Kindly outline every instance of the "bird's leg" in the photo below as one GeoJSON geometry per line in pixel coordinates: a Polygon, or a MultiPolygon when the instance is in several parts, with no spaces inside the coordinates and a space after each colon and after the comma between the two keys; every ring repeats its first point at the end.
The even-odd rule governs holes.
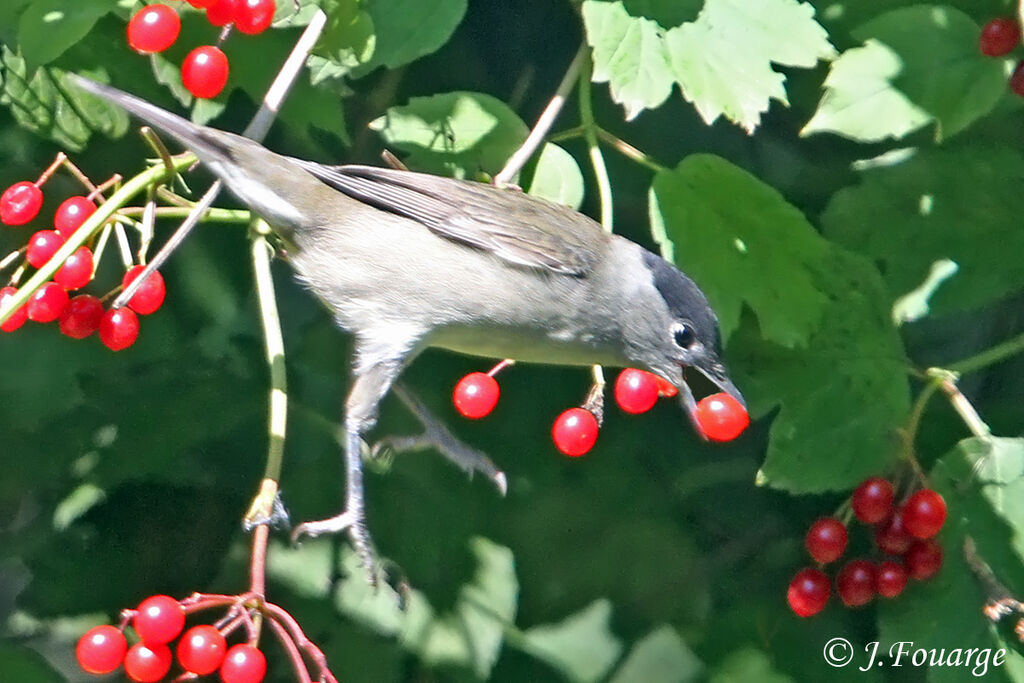
{"type": "Polygon", "coordinates": [[[293,542],[304,535],[314,537],[322,534],[346,532],[368,573],[372,584],[376,585],[378,574],[375,553],[365,520],[361,455],[362,434],[375,423],[379,403],[401,369],[401,361],[379,363],[363,370],[357,368],[355,380],[346,401],[345,414],[345,460],[346,470],[345,509],[339,515],[323,520],[303,523],[296,527],[292,535],[293,542]]]}
{"type": "Polygon", "coordinates": [[[503,496],[507,491],[507,480],[505,474],[482,452],[469,446],[453,435],[443,422],[432,414],[406,384],[399,382],[394,385],[394,393],[421,424],[424,430],[421,434],[415,436],[399,437],[386,437],[374,444],[373,452],[377,453],[384,449],[390,449],[399,452],[412,452],[431,449],[435,450],[472,477],[475,472],[479,472],[493,482],[503,496]]]}

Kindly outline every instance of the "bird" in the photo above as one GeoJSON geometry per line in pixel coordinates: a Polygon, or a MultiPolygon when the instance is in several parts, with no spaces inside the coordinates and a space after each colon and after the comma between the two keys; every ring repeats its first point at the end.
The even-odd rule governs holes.
{"type": "Polygon", "coordinates": [[[119,107],[182,143],[248,208],[268,222],[282,241],[297,278],[325,305],[337,325],[353,336],[352,382],[343,411],[345,475],[344,510],[335,516],[298,525],[293,537],[345,532],[372,578],[378,567],[366,521],[361,463],[361,439],[375,425],[379,406],[403,370],[424,348],[437,347],[471,355],[557,365],[639,367],[660,376],[677,388],[682,405],[696,427],[696,400],[684,377],[684,368],[696,369],[720,389],[746,405],[722,362],[722,339],[717,318],[701,288],[673,264],[625,237],[609,233],[585,214],[512,188],[403,170],[360,165],[326,165],[279,154],[250,139],[190,121],[111,86],[74,75],[76,86],[119,107]]]}

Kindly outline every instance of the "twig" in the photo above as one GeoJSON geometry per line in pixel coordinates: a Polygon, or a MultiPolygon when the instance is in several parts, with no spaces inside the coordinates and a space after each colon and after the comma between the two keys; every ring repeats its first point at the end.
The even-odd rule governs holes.
{"type": "Polygon", "coordinates": [[[960,375],[971,373],[1002,361],[1014,355],[1024,352],[1024,333],[1021,334],[973,356],[947,366],[947,369],[960,375]]]}
{"type": "MultiPolygon", "coordinates": [[[[268,90],[259,109],[242,134],[259,142],[265,137],[286,95],[306,60],[310,51],[322,32],[326,22],[326,16],[321,9],[314,15],[268,90]]],[[[210,187],[193,209],[193,213],[189,215],[141,273],[114,302],[114,308],[124,306],[152,273],[160,267],[189,234],[216,197],[222,186],[222,181],[218,179],[210,187]]]]}
{"type": "Polygon", "coordinates": [[[595,126],[596,133],[600,139],[608,143],[614,149],[626,157],[647,168],[657,173],[663,171],[667,170],[667,168],[654,160],[648,155],[637,148],[599,126],[595,126]]]}
{"type": "Polygon", "coordinates": [[[613,198],[610,182],[602,153],[599,146],[596,131],[597,127],[594,119],[592,107],[590,82],[592,70],[592,62],[588,59],[579,76],[579,94],[581,119],[584,130],[584,135],[599,191],[601,216],[601,224],[608,233],[613,231],[613,198]]]}
{"type": "Polygon", "coordinates": [[[493,179],[493,183],[500,186],[509,184],[543,142],[545,137],[559,114],[572,88],[576,82],[581,68],[588,55],[588,48],[585,42],[580,47],[566,71],[554,95],[543,111],[524,142],[508,160],[503,168],[493,179]]]}

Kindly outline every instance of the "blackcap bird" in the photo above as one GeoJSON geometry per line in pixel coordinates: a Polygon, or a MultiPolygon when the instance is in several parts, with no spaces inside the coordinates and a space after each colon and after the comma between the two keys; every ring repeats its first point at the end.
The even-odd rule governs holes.
{"type": "Polygon", "coordinates": [[[554,364],[641,367],[669,381],[679,392],[684,407],[693,420],[696,402],[683,377],[683,367],[695,368],[724,391],[743,402],[720,359],[721,346],[718,320],[698,286],[669,262],[625,238],[605,232],[595,221],[569,208],[512,189],[412,172],[355,165],[329,166],[280,155],[245,137],[195,124],[124,92],[83,78],[74,79],[80,88],[118,105],[184,144],[247,206],[273,226],[286,245],[287,256],[299,279],[328,307],[338,325],[354,336],[353,382],[345,404],[346,501],[342,514],[299,526],[296,532],[311,535],[346,531],[374,577],[375,563],[365,523],[361,465],[361,436],[375,424],[379,404],[405,366],[427,347],[440,347],[473,355],[554,364]]]}

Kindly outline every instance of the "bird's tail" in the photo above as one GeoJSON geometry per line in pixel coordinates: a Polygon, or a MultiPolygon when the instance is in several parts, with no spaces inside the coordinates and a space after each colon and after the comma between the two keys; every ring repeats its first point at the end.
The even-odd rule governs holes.
{"type": "Polygon", "coordinates": [[[315,192],[322,184],[290,160],[266,149],[254,141],[235,134],[195,124],[181,117],[118,89],[74,74],[68,74],[74,84],[84,90],[121,107],[145,122],[177,139],[196,155],[203,164],[223,180],[226,186],[245,204],[277,228],[286,232],[303,228],[308,222],[303,219],[309,212],[311,203],[316,204],[315,192]]]}
{"type": "Polygon", "coordinates": [[[228,160],[230,155],[223,142],[217,139],[222,133],[195,124],[177,115],[118,89],[75,74],[67,74],[72,82],[79,88],[119,106],[138,118],[174,137],[192,151],[203,161],[208,163],[228,160]]]}

